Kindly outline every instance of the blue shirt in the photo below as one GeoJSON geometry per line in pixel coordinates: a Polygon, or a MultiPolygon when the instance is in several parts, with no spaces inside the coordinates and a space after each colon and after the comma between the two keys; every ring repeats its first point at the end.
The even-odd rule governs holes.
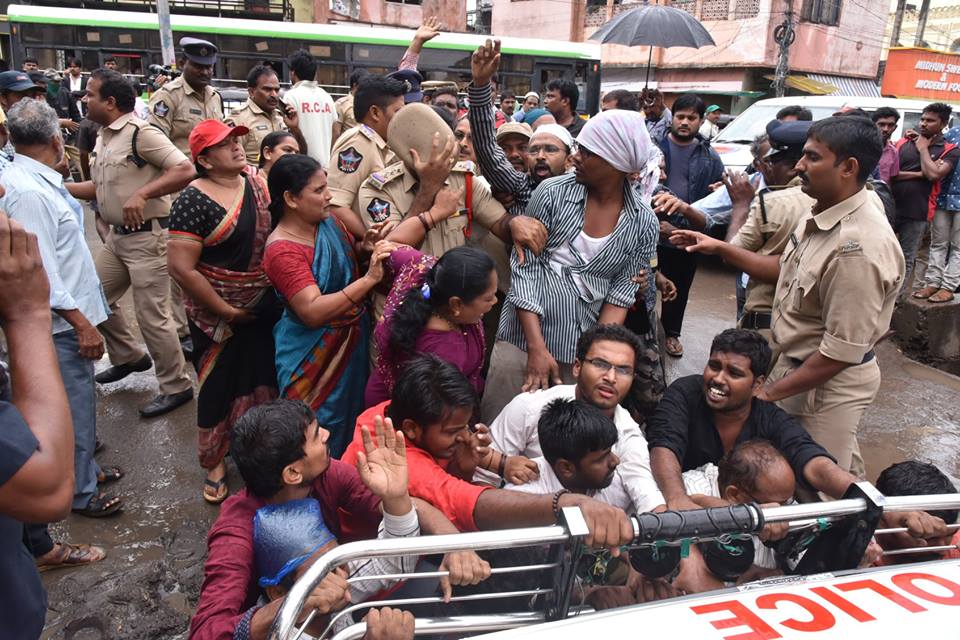
{"type": "MultiPolygon", "coordinates": [[[[726,186],[722,186],[703,198],[691,204],[691,207],[703,213],[706,219],[705,231],[709,232],[715,227],[729,224],[732,218],[732,202],[726,186]]],[[[766,187],[765,179],[759,171],[749,177],[757,192],[766,187]]]]}
{"type": "MultiPolygon", "coordinates": [[[[937,207],[951,211],[960,211],[960,170],[958,170],[960,163],[957,164],[947,176],[942,179],[941,184],[941,190],[937,200],[937,207]]],[[[946,142],[956,145],[960,145],[960,127],[954,127],[944,134],[944,138],[946,142]]]]}
{"type": "MultiPolygon", "coordinates": [[[[79,310],[94,327],[106,320],[110,312],[84,235],[83,212],[81,204],[66,191],[61,174],[23,154],[17,154],[11,164],[3,171],[0,182],[6,191],[0,206],[10,217],[18,221],[29,231],[37,235],[42,261],[50,283],[50,305],[53,310],[79,310]]],[[[54,312],[53,317],[53,334],[63,333],[74,328],[54,312]]]]}

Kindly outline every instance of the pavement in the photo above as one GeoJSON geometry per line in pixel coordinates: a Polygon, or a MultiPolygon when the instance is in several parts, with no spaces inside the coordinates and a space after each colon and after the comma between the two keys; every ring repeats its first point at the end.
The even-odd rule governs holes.
{"type": "MultiPolygon", "coordinates": [[[[107,449],[97,457],[102,463],[122,465],[127,476],[109,488],[125,498],[125,511],[116,517],[94,520],[73,515],[51,527],[55,539],[100,544],[109,551],[106,560],[86,568],[58,570],[42,574],[49,596],[49,610],[43,638],[73,640],[173,640],[187,637],[187,625],[199,594],[205,554],[205,534],[219,510],[201,500],[202,475],[196,455],[195,403],[190,403],[163,417],[144,421],[136,411],[157,393],[152,369],[108,386],[98,385],[98,432],[107,449]]],[[[884,380],[878,399],[867,412],[859,436],[870,479],[891,462],[912,458],[933,462],[951,476],[960,476],[960,378],[915,362],[904,356],[894,342],[886,341],[876,349],[884,380]]],[[[697,274],[684,326],[685,355],[678,359],[667,357],[668,379],[702,372],[714,334],[735,324],[734,274],[717,263],[707,262],[697,274]]],[[[238,473],[230,466],[230,485],[235,492],[240,486],[238,473]]],[[[109,366],[105,359],[97,365],[98,370],[109,366]]]]}

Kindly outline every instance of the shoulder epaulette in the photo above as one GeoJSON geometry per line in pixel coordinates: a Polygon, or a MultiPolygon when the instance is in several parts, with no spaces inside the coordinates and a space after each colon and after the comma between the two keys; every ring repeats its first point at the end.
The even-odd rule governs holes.
{"type": "Polygon", "coordinates": [[[404,174],[404,166],[402,162],[397,162],[379,171],[373,173],[366,179],[365,183],[378,189],[382,189],[386,184],[404,174]]]}

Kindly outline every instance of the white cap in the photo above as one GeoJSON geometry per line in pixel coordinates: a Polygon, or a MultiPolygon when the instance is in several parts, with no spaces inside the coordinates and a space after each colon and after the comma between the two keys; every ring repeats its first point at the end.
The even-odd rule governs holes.
{"type": "Polygon", "coordinates": [[[548,134],[556,137],[562,141],[566,146],[568,151],[572,150],[573,142],[573,138],[569,131],[564,127],[560,125],[551,123],[542,125],[537,128],[530,140],[531,144],[540,134],[548,134]]]}

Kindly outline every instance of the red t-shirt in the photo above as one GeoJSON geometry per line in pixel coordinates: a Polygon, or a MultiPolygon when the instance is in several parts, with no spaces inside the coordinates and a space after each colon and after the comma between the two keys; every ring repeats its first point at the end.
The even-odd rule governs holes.
{"type": "MultiPolygon", "coordinates": [[[[190,625],[190,639],[195,640],[232,640],[237,624],[248,609],[255,605],[260,594],[253,542],[253,521],[256,511],[265,504],[264,500],[251,495],[244,489],[226,500],[222,505],[219,516],[208,533],[208,554],[205,566],[205,575],[197,608],[190,625]]],[[[330,468],[314,481],[312,495],[319,501],[326,524],[341,543],[351,540],[377,537],[377,530],[381,520],[380,501],[362,482],[355,468],[338,460],[331,460],[330,468]],[[361,526],[361,534],[354,537],[345,536],[343,522],[348,517],[354,527],[361,526]]]]}
{"type": "MultiPolygon", "coordinates": [[[[474,518],[474,512],[480,493],[493,487],[472,484],[449,474],[437,459],[426,451],[416,446],[406,438],[406,446],[409,480],[409,494],[426,501],[441,511],[461,532],[476,531],[477,527],[474,518]]],[[[372,434],[374,430],[374,417],[385,415],[389,401],[385,401],[368,409],[358,417],[353,441],[348,446],[340,460],[355,466],[357,454],[363,447],[361,427],[366,426],[372,434]]]]}
{"type": "Polygon", "coordinates": [[[276,290],[284,299],[289,300],[295,295],[304,289],[312,285],[316,286],[317,282],[312,271],[312,264],[314,256],[314,248],[291,240],[276,240],[267,245],[264,255],[263,265],[267,276],[276,290]]]}

